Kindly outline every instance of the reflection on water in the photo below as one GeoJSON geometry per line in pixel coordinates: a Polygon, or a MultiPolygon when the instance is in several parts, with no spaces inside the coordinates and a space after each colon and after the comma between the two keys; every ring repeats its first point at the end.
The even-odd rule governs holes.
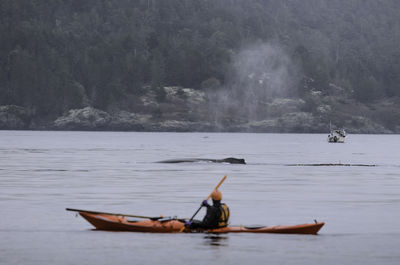
{"type": "Polygon", "coordinates": [[[204,243],[205,245],[218,246],[228,246],[228,241],[229,237],[227,235],[215,234],[206,234],[204,237],[204,243]]]}

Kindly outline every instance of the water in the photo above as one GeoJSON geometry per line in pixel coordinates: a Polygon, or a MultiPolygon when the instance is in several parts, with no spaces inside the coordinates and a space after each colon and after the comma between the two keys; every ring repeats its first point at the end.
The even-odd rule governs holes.
{"type": "Polygon", "coordinates": [[[349,135],[346,144],[329,144],[326,140],[327,135],[313,134],[139,133],[105,132],[56,132],[0,131],[0,264],[211,264],[344,264],[400,264],[400,224],[400,135],[349,135]],[[161,214],[168,216],[190,217],[202,201],[225,174],[229,176],[221,188],[225,201],[231,208],[231,224],[268,225],[309,223],[315,219],[326,222],[319,235],[228,234],[219,236],[202,234],[152,234],[93,231],[89,223],[72,213],[65,211],[65,207],[156,216],[161,214]],[[232,156],[246,159],[247,165],[203,163],[163,164],[154,161],[179,158],[223,158],[232,156]],[[311,164],[334,163],[376,165],[371,167],[353,166],[287,166],[291,164],[311,164]]]}

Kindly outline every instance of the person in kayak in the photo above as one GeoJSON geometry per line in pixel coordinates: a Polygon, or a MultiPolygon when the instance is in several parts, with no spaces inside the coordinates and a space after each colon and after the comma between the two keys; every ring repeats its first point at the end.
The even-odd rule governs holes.
{"type": "Polygon", "coordinates": [[[202,201],[202,206],[207,207],[207,211],[202,221],[197,220],[189,221],[185,222],[185,227],[193,229],[199,228],[204,229],[213,229],[217,228],[226,227],[228,224],[230,213],[229,209],[227,205],[221,202],[222,197],[222,193],[218,190],[214,190],[211,195],[213,201],[213,205],[209,205],[207,200],[202,201]]]}

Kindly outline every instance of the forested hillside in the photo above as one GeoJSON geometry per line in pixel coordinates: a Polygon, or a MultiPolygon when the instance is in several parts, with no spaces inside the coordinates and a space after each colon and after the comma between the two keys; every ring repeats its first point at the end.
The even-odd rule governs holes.
{"type": "Polygon", "coordinates": [[[30,0],[0,0],[0,107],[0,128],[52,128],[54,121],[72,109],[90,109],[110,115],[128,116],[135,121],[135,126],[112,126],[107,122],[96,129],[128,129],[157,130],[156,126],[137,126],[141,114],[154,122],[167,121],[188,121],[194,123],[208,123],[205,127],[184,128],[188,130],[322,131],[331,119],[335,125],[349,127],[358,132],[398,132],[400,84],[400,2],[396,0],[213,0],[56,0],[49,1],[30,0]],[[21,116],[21,125],[11,122],[10,115],[21,116]],[[197,105],[189,100],[203,101],[197,105]]]}

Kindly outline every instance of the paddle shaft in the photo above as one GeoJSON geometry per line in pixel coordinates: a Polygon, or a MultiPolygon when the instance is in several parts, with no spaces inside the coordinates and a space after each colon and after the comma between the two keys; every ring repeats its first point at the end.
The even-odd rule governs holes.
{"type": "MultiPolygon", "coordinates": [[[[222,184],[225,181],[226,177],[225,175],[214,189],[213,191],[218,189],[222,184]]],[[[202,204],[190,219],[190,223],[192,221],[197,214],[201,209],[203,206],[202,204]]],[[[207,200],[211,197],[212,193],[213,192],[211,192],[206,199],[207,200]]]]}
{"type": "Polygon", "coordinates": [[[95,211],[91,211],[78,209],[66,208],[67,211],[71,211],[82,212],[96,214],[103,214],[119,216],[133,217],[138,218],[150,219],[155,220],[163,218],[162,216],[156,217],[143,216],[137,215],[124,214],[116,213],[101,212],[95,211]]]}

